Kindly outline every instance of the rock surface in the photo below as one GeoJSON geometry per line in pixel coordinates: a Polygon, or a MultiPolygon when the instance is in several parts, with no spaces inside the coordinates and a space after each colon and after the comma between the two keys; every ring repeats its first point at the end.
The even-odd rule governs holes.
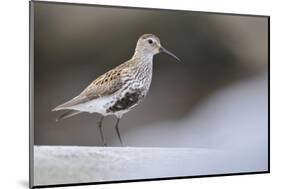
{"type": "Polygon", "coordinates": [[[244,164],[239,159],[229,152],[219,150],[215,150],[196,148],[144,148],[122,147],[92,147],[70,146],[34,146],[34,185],[45,185],[62,184],[109,181],[155,178],[214,174],[254,171],[264,171],[262,167],[258,167],[254,165],[250,165],[245,167],[239,166],[244,164]]]}

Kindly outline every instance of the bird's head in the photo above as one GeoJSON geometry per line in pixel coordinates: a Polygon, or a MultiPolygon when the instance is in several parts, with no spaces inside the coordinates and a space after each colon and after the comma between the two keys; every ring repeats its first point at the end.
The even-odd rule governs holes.
{"type": "Polygon", "coordinates": [[[135,53],[140,54],[145,56],[146,55],[150,55],[152,56],[162,52],[167,54],[179,61],[180,61],[180,59],[172,53],[163,47],[160,42],[160,39],[156,36],[152,34],[143,34],[138,40],[136,48],[135,53]]]}

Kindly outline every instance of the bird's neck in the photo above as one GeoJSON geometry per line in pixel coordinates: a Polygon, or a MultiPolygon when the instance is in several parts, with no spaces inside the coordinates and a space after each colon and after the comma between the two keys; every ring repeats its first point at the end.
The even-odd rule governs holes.
{"type": "Polygon", "coordinates": [[[141,53],[136,51],[133,56],[132,58],[136,64],[145,65],[154,63],[153,62],[153,56],[155,56],[151,53],[141,53]]]}

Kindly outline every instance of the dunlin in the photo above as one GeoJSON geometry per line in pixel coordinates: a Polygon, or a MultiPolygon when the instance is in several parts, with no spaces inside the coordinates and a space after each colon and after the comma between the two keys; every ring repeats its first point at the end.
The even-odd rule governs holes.
{"type": "Polygon", "coordinates": [[[152,78],[153,56],[161,52],[165,53],[180,61],[174,54],[163,48],[158,37],[152,34],[144,34],[138,39],[134,54],[131,59],[100,76],[95,80],[84,90],[77,96],[63,104],[56,107],[52,111],[64,110],[68,110],[58,118],[57,121],[63,119],[73,116],[82,112],[97,113],[102,114],[99,124],[99,130],[104,146],[106,142],[103,134],[102,123],[105,115],[115,115],[117,119],[115,127],[120,143],[123,145],[122,139],[118,128],[119,122],[123,115],[129,111],[143,100],[147,94],[149,90],[152,78]]]}

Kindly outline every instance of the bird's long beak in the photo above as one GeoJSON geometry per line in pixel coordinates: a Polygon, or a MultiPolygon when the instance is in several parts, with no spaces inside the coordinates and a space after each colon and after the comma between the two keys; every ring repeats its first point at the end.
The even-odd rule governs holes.
{"type": "Polygon", "coordinates": [[[167,54],[174,58],[178,61],[181,62],[181,60],[175,55],[163,47],[160,47],[159,50],[159,52],[162,52],[167,54]]]}

